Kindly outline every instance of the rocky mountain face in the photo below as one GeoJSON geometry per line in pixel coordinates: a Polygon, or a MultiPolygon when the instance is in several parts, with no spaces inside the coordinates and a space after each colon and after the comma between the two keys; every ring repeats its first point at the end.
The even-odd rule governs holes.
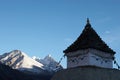
{"type": "Polygon", "coordinates": [[[50,80],[54,73],[55,73],[59,70],[63,69],[61,65],[58,65],[58,62],[53,59],[50,55],[46,56],[44,59],[40,59],[40,58],[34,56],[33,58],[30,57],[23,52],[19,50],[13,50],[13,51],[6,53],[5,53],[2,55],[0,55],[0,80],[50,80]]]}
{"type": "Polygon", "coordinates": [[[44,59],[40,59],[39,57],[35,57],[35,56],[32,58],[40,63],[42,63],[47,71],[54,71],[55,72],[61,69],[62,69],[64,68],[60,65],[59,64],[59,63],[52,58],[51,55],[47,55],[44,59]]]}
{"type": "Polygon", "coordinates": [[[9,66],[13,69],[15,69],[29,73],[46,74],[52,74],[57,71],[61,69],[62,69],[62,67],[60,64],[58,67],[58,62],[57,62],[49,55],[47,56],[43,59],[42,59],[35,57],[32,58],[27,55],[23,52],[19,50],[13,50],[13,51],[6,53],[0,56],[0,61],[1,63],[9,66]]]}
{"type": "Polygon", "coordinates": [[[14,69],[16,69],[24,71],[25,70],[34,72],[38,72],[38,73],[43,71],[44,70],[43,66],[44,65],[34,60],[25,54],[25,53],[18,50],[13,50],[15,51],[12,51],[8,53],[6,53],[0,56],[0,62],[13,68],[14,69]]]}

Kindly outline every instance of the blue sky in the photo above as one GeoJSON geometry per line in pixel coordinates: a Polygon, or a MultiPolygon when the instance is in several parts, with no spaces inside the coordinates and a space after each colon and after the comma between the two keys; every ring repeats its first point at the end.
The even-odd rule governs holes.
{"type": "MultiPolygon", "coordinates": [[[[86,23],[86,18],[89,17],[91,25],[106,43],[115,51],[116,51],[116,55],[115,55],[118,62],[120,65],[120,24],[120,1],[118,0],[103,0],[105,1],[97,0],[47,0],[0,0],[0,54],[11,51],[17,49],[18,49],[26,53],[30,56],[38,56],[42,58],[49,54],[53,57],[58,61],[62,57],[63,53],[63,50],[67,48],[70,44],[74,42],[81,33],[86,23]]],[[[66,65],[66,60],[64,59],[61,64],[65,67],[66,65]]]]}

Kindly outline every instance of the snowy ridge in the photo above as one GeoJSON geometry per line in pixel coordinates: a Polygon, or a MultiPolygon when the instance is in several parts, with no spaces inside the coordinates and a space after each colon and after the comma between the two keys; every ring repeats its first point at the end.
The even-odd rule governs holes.
{"type": "Polygon", "coordinates": [[[61,69],[63,69],[61,65],[59,65],[57,61],[54,60],[51,56],[52,55],[48,55],[43,59],[38,58],[40,57],[35,57],[34,55],[33,59],[43,64],[46,69],[46,70],[53,71],[57,71],[61,69]]]}
{"type": "Polygon", "coordinates": [[[57,71],[61,69],[63,69],[61,65],[58,65],[58,62],[55,61],[51,56],[52,55],[48,55],[43,59],[38,58],[40,57],[35,57],[35,56],[32,58],[27,55],[23,52],[19,50],[13,50],[13,51],[6,53],[2,55],[0,55],[0,62],[13,68],[13,69],[17,69],[23,71],[29,71],[27,72],[31,71],[29,72],[42,73],[46,73],[46,71],[49,72],[53,72],[57,71]]]}
{"type": "Polygon", "coordinates": [[[15,50],[13,51],[12,51],[8,53],[6,53],[0,56],[0,62],[13,68],[13,69],[17,69],[22,70],[27,69],[31,71],[31,70],[35,72],[37,72],[37,69],[33,67],[38,67],[44,70],[43,66],[44,65],[40,63],[29,57],[23,52],[22,52],[19,50],[15,50]]]}

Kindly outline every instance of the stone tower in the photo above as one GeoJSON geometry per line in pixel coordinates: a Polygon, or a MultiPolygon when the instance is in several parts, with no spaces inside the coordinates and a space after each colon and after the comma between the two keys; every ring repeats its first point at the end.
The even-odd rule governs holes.
{"type": "Polygon", "coordinates": [[[67,68],[71,68],[81,66],[93,66],[107,68],[112,68],[113,66],[113,61],[115,52],[110,48],[107,45],[100,37],[96,32],[91,26],[91,25],[89,21],[89,19],[87,19],[87,24],[86,24],[84,29],[81,34],[74,43],[70,45],[67,49],[63,51],[65,54],[66,57],[67,55],[67,68]]]}

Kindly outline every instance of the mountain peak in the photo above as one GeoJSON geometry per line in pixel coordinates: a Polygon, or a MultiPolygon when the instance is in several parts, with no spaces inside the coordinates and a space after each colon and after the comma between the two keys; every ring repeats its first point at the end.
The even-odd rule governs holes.
{"type": "Polygon", "coordinates": [[[42,69],[44,69],[43,66],[44,65],[36,61],[28,56],[23,52],[19,50],[13,50],[13,51],[6,53],[2,55],[1,54],[0,61],[0,62],[13,68],[13,69],[17,69],[22,70],[26,69],[30,71],[37,71],[36,67],[37,68],[38,67],[42,69]]]}
{"type": "Polygon", "coordinates": [[[18,53],[22,51],[19,50],[14,50],[10,52],[15,52],[18,53]]]}
{"type": "Polygon", "coordinates": [[[51,61],[55,61],[51,56],[49,53],[44,59],[44,60],[51,61]]]}
{"type": "Polygon", "coordinates": [[[51,57],[51,55],[49,54],[45,57],[51,57]]]}
{"type": "Polygon", "coordinates": [[[46,69],[50,71],[57,71],[61,69],[63,69],[63,68],[60,64],[58,67],[58,62],[53,59],[49,53],[44,59],[41,59],[37,57],[36,58],[34,57],[35,60],[43,64],[46,69]]]}
{"type": "Polygon", "coordinates": [[[25,53],[19,50],[13,50],[13,51],[6,53],[0,56],[0,62],[13,68],[13,69],[17,69],[22,71],[26,71],[38,73],[43,73],[45,71],[49,71],[51,72],[58,71],[58,69],[61,70],[59,69],[63,69],[61,65],[58,66],[58,62],[53,59],[50,54],[45,57],[44,59],[40,59],[39,57],[33,56],[32,58],[30,57],[25,53]]]}

